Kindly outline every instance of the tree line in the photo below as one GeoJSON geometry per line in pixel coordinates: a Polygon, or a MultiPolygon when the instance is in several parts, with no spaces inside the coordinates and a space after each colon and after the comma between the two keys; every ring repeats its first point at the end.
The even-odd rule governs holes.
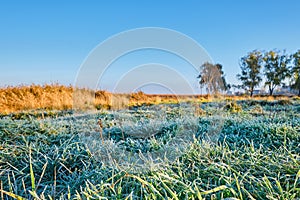
{"type": "Polygon", "coordinates": [[[197,78],[199,79],[199,83],[201,88],[206,87],[207,93],[211,93],[221,91],[226,91],[232,87],[236,87],[240,89],[243,89],[252,96],[256,87],[258,87],[264,80],[264,84],[268,89],[269,95],[273,95],[274,91],[277,87],[289,85],[288,86],[292,89],[296,90],[298,92],[298,96],[300,96],[300,49],[295,53],[289,55],[284,51],[277,50],[265,51],[261,51],[255,50],[250,52],[245,56],[240,59],[240,66],[241,72],[236,76],[241,83],[241,84],[236,86],[232,85],[226,83],[225,76],[221,64],[217,64],[205,63],[201,66],[200,70],[200,74],[197,78]]]}

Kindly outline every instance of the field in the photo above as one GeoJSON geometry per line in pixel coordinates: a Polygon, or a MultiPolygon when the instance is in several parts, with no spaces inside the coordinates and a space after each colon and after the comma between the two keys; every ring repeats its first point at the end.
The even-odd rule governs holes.
{"type": "MultiPolygon", "coordinates": [[[[132,105],[152,104],[167,103],[175,103],[182,99],[186,100],[195,98],[192,96],[181,96],[183,97],[172,95],[148,95],[140,92],[129,94],[115,94],[105,91],[98,91],[94,92],[90,90],[73,88],[72,86],[67,86],[56,84],[44,85],[28,85],[12,87],[11,86],[0,88],[0,114],[8,114],[14,112],[21,112],[25,110],[35,110],[39,109],[46,110],[65,110],[72,109],[74,100],[73,96],[74,92],[77,97],[77,101],[86,101],[87,97],[88,96],[92,95],[92,105],[87,105],[99,109],[112,109],[110,108],[118,109],[125,108],[132,105]]],[[[208,99],[208,96],[203,96],[202,99],[208,99]]]]}
{"type": "Polygon", "coordinates": [[[106,110],[100,109],[96,112],[86,113],[76,113],[71,110],[39,110],[2,114],[0,121],[0,199],[172,199],[300,199],[300,100],[295,98],[269,101],[265,100],[222,100],[197,102],[175,103],[132,106],[127,109],[115,110],[106,110]]]}
{"type": "MultiPolygon", "coordinates": [[[[184,102],[209,102],[213,100],[214,96],[202,95],[172,95],[168,94],[166,95],[162,94],[158,95],[152,94],[146,94],[142,92],[138,92],[129,94],[115,94],[105,91],[98,91],[94,92],[86,89],[75,89],[71,86],[67,86],[56,84],[36,85],[24,85],[12,87],[13,86],[4,87],[0,88],[0,115],[6,115],[12,113],[18,113],[30,110],[44,110],[48,111],[57,110],[69,110],[73,108],[75,99],[74,97],[74,93],[78,96],[76,101],[83,101],[83,107],[87,96],[92,96],[92,100],[88,106],[95,108],[99,110],[106,109],[118,109],[116,110],[127,108],[131,106],[135,106],[159,104],[166,104],[184,102]]],[[[285,100],[289,98],[285,96],[254,96],[250,98],[249,96],[229,96],[222,99],[231,100],[264,100],[268,101],[277,100],[285,100]]]]}

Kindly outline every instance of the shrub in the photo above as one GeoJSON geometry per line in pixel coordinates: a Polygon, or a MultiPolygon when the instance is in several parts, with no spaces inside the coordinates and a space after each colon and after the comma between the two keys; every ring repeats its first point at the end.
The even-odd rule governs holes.
{"type": "Polygon", "coordinates": [[[224,107],[224,109],[230,112],[234,113],[241,112],[242,110],[242,106],[238,104],[235,102],[229,102],[231,103],[227,103],[224,107]]]}

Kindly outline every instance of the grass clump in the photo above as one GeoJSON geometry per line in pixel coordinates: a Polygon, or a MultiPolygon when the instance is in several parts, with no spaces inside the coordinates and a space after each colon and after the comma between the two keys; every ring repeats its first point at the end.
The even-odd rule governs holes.
{"type": "Polygon", "coordinates": [[[235,102],[230,102],[224,106],[224,109],[232,113],[237,113],[242,111],[242,106],[238,104],[235,102]]]}

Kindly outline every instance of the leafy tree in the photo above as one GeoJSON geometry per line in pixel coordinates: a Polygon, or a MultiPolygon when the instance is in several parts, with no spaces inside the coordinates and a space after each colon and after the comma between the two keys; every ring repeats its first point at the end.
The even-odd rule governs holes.
{"type": "Polygon", "coordinates": [[[293,64],[294,64],[291,71],[292,73],[292,81],[293,81],[292,85],[291,85],[293,89],[298,90],[298,96],[300,96],[300,50],[297,51],[297,52],[292,55],[293,59],[293,64]]]}
{"type": "Polygon", "coordinates": [[[218,93],[221,91],[225,91],[230,88],[230,85],[226,83],[225,76],[225,75],[222,68],[223,68],[221,64],[213,64],[206,62],[200,68],[200,73],[198,77],[196,78],[200,79],[199,82],[201,88],[206,87],[207,91],[208,94],[217,93],[218,93]]]}
{"type": "Polygon", "coordinates": [[[289,56],[283,52],[282,54],[280,51],[270,51],[265,53],[263,58],[264,62],[264,74],[266,78],[266,80],[265,85],[268,86],[269,94],[273,96],[274,89],[278,86],[282,85],[285,79],[289,76],[290,76],[289,71],[288,65],[290,61],[290,56],[289,56]]]}
{"type": "Polygon", "coordinates": [[[255,87],[259,85],[262,80],[261,76],[260,71],[262,67],[262,53],[259,51],[257,51],[256,50],[249,53],[245,56],[241,58],[240,66],[241,70],[241,74],[238,74],[237,77],[242,83],[242,88],[250,92],[250,96],[253,96],[253,92],[255,87]]]}

